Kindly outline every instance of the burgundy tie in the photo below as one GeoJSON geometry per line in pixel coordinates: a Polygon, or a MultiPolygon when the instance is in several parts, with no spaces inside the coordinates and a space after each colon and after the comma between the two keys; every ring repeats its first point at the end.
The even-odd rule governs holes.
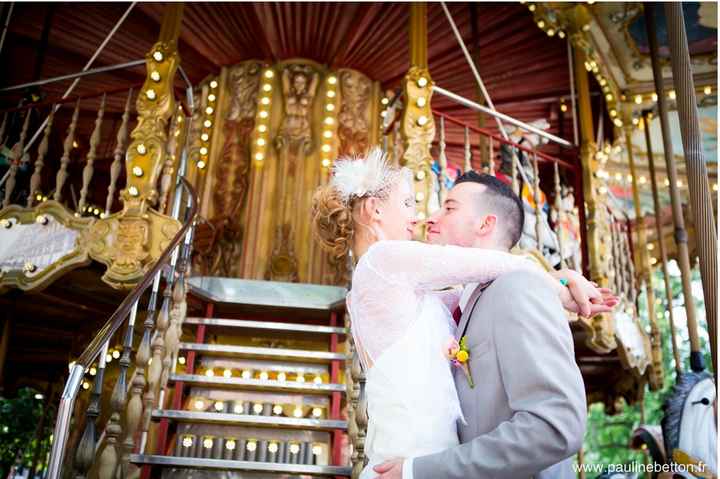
{"type": "Polygon", "coordinates": [[[459,306],[453,311],[453,318],[457,325],[458,323],[458,326],[462,315],[462,312],[459,306]]]}

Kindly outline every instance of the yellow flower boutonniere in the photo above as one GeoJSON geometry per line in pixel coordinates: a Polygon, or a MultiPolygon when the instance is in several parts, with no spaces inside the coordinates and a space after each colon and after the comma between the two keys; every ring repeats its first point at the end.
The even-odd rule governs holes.
{"type": "Polygon", "coordinates": [[[462,369],[465,374],[471,388],[474,388],[474,382],[470,370],[468,360],[469,362],[470,354],[467,345],[467,340],[466,336],[463,336],[459,343],[453,338],[450,339],[446,347],[445,356],[450,360],[452,365],[462,369]]]}

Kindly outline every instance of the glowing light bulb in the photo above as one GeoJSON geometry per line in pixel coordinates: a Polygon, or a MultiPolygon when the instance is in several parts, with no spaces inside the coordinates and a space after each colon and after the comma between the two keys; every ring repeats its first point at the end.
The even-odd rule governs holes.
{"type": "Polygon", "coordinates": [[[262,371],[259,376],[259,379],[265,381],[267,381],[269,378],[269,376],[267,372],[266,371],[262,371]]]}
{"type": "Polygon", "coordinates": [[[114,359],[118,359],[120,356],[120,351],[116,349],[117,350],[113,350],[112,355],[114,359]]]}
{"type": "Polygon", "coordinates": [[[257,447],[257,443],[254,441],[248,441],[246,445],[246,449],[251,452],[255,451],[257,447]]]}
{"type": "Polygon", "coordinates": [[[197,165],[198,168],[202,170],[203,169],[206,167],[206,162],[203,160],[198,160],[197,165]]]}
{"type": "Polygon", "coordinates": [[[634,98],[635,103],[639,105],[640,104],[642,104],[643,100],[642,95],[636,95],[634,98]]]}
{"type": "Polygon", "coordinates": [[[162,62],[164,58],[164,56],[162,52],[160,51],[155,51],[153,54],[153,56],[154,60],[158,62],[162,62]]]}
{"type": "Polygon", "coordinates": [[[147,150],[146,146],[142,143],[139,143],[136,148],[137,152],[141,155],[145,155],[147,151],[147,150]]]}
{"type": "Polygon", "coordinates": [[[312,448],[312,453],[317,456],[321,454],[322,452],[322,447],[319,445],[314,445],[312,448]]]}
{"type": "Polygon", "coordinates": [[[261,161],[265,158],[264,157],[263,153],[259,153],[261,152],[257,153],[256,152],[255,158],[257,161],[261,161]]]}
{"type": "Polygon", "coordinates": [[[263,409],[263,405],[260,403],[255,403],[253,406],[253,411],[257,414],[261,414],[263,409]]]}
{"type": "Polygon", "coordinates": [[[252,374],[250,370],[243,370],[241,374],[241,377],[244,379],[250,379],[252,376],[252,374]]]}
{"type": "Polygon", "coordinates": [[[328,125],[333,125],[334,123],[334,119],[331,117],[326,117],[324,121],[325,124],[328,125]]]}
{"type": "Polygon", "coordinates": [[[225,443],[225,448],[230,451],[235,450],[236,446],[236,441],[232,439],[228,439],[225,443]]]}
{"type": "Polygon", "coordinates": [[[335,109],[335,105],[331,103],[330,103],[326,105],[326,110],[329,111],[333,111],[335,109]]]}
{"type": "Polygon", "coordinates": [[[192,436],[185,436],[182,441],[182,443],[183,447],[188,448],[192,446],[194,441],[193,440],[192,436]]]}
{"type": "Polygon", "coordinates": [[[277,376],[277,380],[280,381],[286,381],[286,373],[284,372],[280,372],[277,376]]]}
{"type": "Polygon", "coordinates": [[[336,95],[335,91],[331,90],[328,90],[326,94],[328,98],[334,98],[336,95]]]}
{"type": "Polygon", "coordinates": [[[221,401],[216,401],[214,405],[214,409],[218,412],[222,412],[224,408],[224,403],[221,401]]]}
{"type": "Polygon", "coordinates": [[[86,390],[90,388],[90,384],[87,382],[83,382],[82,385],[83,389],[86,390]]]}
{"type": "Polygon", "coordinates": [[[263,146],[266,144],[266,140],[263,138],[259,138],[256,143],[257,143],[257,145],[262,147],[263,146]]]}
{"type": "Polygon", "coordinates": [[[204,121],[203,125],[205,128],[209,128],[212,127],[212,121],[208,119],[204,121]]]}
{"type": "Polygon", "coordinates": [[[210,83],[210,87],[213,89],[217,88],[218,84],[219,83],[215,80],[212,80],[210,83]]]}
{"type": "Polygon", "coordinates": [[[208,106],[205,111],[207,115],[212,115],[214,111],[214,109],[210,106],[208,106]]]}
{"type": "Polygon", "coordinates": [[[322,148],[321,148],[323,152],[328,153],[331,151],[331,146],[327,144],[323,145],[322,148]]]}
{"type": "Polygon", "coordinates": [[[274,73],[273,70],[266,70],[265,73],[265,77],[269,79],[274,77],[274,73]]]}
{"type": "Polygon", "coordinates": [[[676,94],[675,90],[671,90],[668,92],[668,96],[671,100],[675,100],[676,98],[676,94]]]}
{"type": "Polygon", "coordinates": [[[268,451],[271,453],[276,453],[278,450],[278,444],[275,442],[270,442],[268,445],[268,451]]]}
{"type": "Polygon", "coordinates": [[[282,406],[278,404],[273,407],[273,412],[275,415],[279,415],[282,414],[283,410],[282,406]]]}
{"type": "Polygon", "coordinates": [[[260,117],[264,119],[268,117],[268,112],[264,110],[261,110],[259,114],[260,117]]]}
{"type": "Polygon", "coordinates": [[[152,89],[148,89],[146,92],[146,97],[151,101],[156,99],[156,92],[152,89]]]}
{"type": "Polygon", "coordinates": [[[272,89],[272,85],[267,83],[263,85],[263,91],[268,92],[270,92],[272,89]]]}
{"type": "Polygon", "coordinates": [[[300,373],[298,373],[296,377],[296,382],[300,383],[304,383],[305,381],[305,379],[304,374],[300,373]]]}
{"type": "Polygon", "coordinates": [[[207,142],[209,139],[209,135],[207,133],[203,133],[201,136],[201,140],[205,142],[207,142]]]}
{"type": "Polygon", "coordinates": [[[178,358],[178,363],[182,365],[186,364],[186,358],[181,356],[179,357],[178,358]]]}
{"type": "Polygon", "coordinates": [[[428,80],[424,77],[420,77],[417,81],[417,83],[420,88],[424,88],[428,84],[428,80]]]}
{"type": "Polygon", "coordinates": [[[389,104],[389,99],[386,97],[385,97],[381,99],[381,103],[382,105],[386,105],[389,104]]]}
{"type": "Polygon", "coordinates": [[[160,73],[157,71],[153,71],[150,76],[151,76],[151,79],[156,82],[159,82],[161,78],[160,73]]]}
{"type": "Polygon", "coordinates": [[[426,116],[422,115],[417,120],[417,122],[419,126],[423,126],[428,122],[428,118],[426,116]]]}
{"type": "Polygon", "coordinates": [[[207,449],[211,449],[213,446],[213,439],[209,437],[206,437],[203,441],[203,447],[207,449]]]}
{"type": "Polygon", "coordinates": [[[208,150],[207,147],[201,147],[200,150],[199,149],[201,155],[206,155],[208,154],[208,150]]]}
{"type": "Polygon", "coordinates": [[[322,415],[322,409],[318,407],[314,407],[312,410],[312,415],[317,418],[321,417],[322,415]]]}
{"type": "Polygon", "coordinates": [[[313,380],[314,384],[322,384],[323,382],[322,377],[320,375],[316,375],[314,379],[313,380]]]}
{"type": "Polygon", "coordinates": [[[209,94],[208,97],[208,101],[210,102],[214,102],[216,100],[216,96],[213,94],[209,94]]]}
{"type": "Polygon", "coordinates": [[[712,87],[710,86],[706,86],[703,91],[705,95],[709,95],[712,94],[712,87]]]}
{"type": "Polygon", "coordinates": [[[134,166],[132,169],[133,174],[137,177],[142,177],[143,175],[143,171],[141,167],[139,166],[134,166]]]}
{"type": "Polygon", "coordinates": [[[297,406],[293,411],[293,416],[297,418],[301,418],[303,416],[303,412],[301,407],[297,406]]]}
{"type": "Polygon", "coordinates": [[[205,373],[206,376],[209,377],[214,377],[214,373],[213,369],[207,369],[205,373]]]}
{"type": "Polygon", "coordinates": [[[265,133],[267,130],[267,126],[263,124],[258,126],[258,131],[261,133],[265,133]]]}
{"type": "Polygon", "coordinates": [[[232,373],[231,369],[227,368],[223,370],[223,375],[225,378],[229,378],[232,377],[232,373]]]}
{"type": "Polygon", "coordinates": [[[418,97],[416,101],[417,106],[421,108],[425,106],[427,101],[425,97],[418,97]]]}
{"type": "Polygon", "coordinates": [[[332,85],[336,84],[337,82],[337,78],[335,76],[332,76],[328,77],[328,83],[332,85]]]}
{"type": "Polygon", "coordinates": [[[238,414],[243,414],[244,412],[244,408],[242,404],[243,403],[236,403],[233,407],[233,413],[238,414]]]}
{"type": "Polygon", "coordinates": [[[290,445],[290,453],[293,454],[298,454],[300,450],[300,448],[299,444],[295,443],[294,443],[290,445]]]}

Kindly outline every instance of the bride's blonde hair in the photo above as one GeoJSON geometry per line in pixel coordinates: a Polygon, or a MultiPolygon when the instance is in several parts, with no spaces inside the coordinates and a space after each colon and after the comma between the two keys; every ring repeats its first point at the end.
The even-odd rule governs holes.
{"type": "Polygon", "coordinates": [[[403,170],[389,165],[385,155],[380,148],[374,148],[364,157],[348,157],[337,160],[334,165],[332,177],[328,184],[317,188],[312,199],[312,228],[314,236],[324,250],[337,260],[346,256],[351,249],[357,226],[353,214],[355,207],[368,198],[386,199],[395,182],[401,178],[403,170]]]}

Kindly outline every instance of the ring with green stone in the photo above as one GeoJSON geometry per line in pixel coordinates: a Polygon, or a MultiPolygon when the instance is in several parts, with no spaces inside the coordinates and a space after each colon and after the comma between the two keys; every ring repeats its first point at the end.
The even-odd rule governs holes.
{"type": "Polygon", "coordinates": [[[567,287],[569,283],[569,281],[567,279],[563,278],[559,280],[561,284],[562,285],[567,287]]]}

